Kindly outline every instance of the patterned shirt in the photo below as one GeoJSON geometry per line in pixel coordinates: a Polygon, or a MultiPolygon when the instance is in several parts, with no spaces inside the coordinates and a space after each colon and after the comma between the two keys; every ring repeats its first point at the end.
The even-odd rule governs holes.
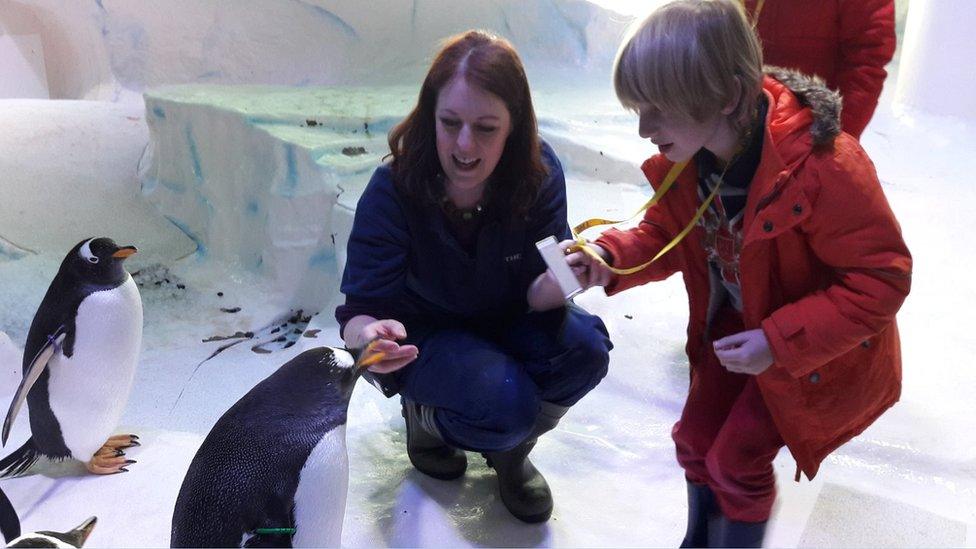
{"type": "Polygon", "coordinates": [[[703,201],[710,195],[721,180],[721,187],[713,201],[697,223],[705,229],[703,244],[713,273],[721,280],[732,306],[738,311],[742,311],[741,289],[739,275],[739,260],[743,239],[742,223],[750,184],[759,164],[762,152],[764,123],[768,106],[764,97],[760,101],[758,115],[751,131],[745,148],[726,169],[720,166],[714,154],[703,148],[696,153],[695,160],[698,169],[699,197],[703,201]],[[723,168],[726,174],[722,178],[723,168]]]}

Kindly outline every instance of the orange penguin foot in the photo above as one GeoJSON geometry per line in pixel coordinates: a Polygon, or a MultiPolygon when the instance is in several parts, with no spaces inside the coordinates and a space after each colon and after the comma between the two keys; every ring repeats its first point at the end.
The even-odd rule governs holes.
{"type": "Polygon", "coordinates": [[[106,442],[86,464],[87,470],[92,473],[101,475],[128,472],[127,467],[137,461],[125,458],[124,449],[139,445],[138,436],[126,434],[128,435],[116,435],[109,438],[106,442]]]}

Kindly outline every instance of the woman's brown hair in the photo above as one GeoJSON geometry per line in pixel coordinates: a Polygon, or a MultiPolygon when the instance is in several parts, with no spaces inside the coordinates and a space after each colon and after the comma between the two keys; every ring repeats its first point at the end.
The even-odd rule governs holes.
{"type": "Polygon", "coordinates": [[[390,131],[388,141],[393,159],[392,168],[394,183],[401,194],[422,203],[437,201],[444,193],[441,168],[436,149],[435,111],[438,94],[453,78],[463,77],[468,83],[496,96],[504,102],[510,114],[512,125],[502,155],[489,183],[494,203],[510,214],[524,214],[535,200],[548,171],[542,162],[537,124],[525,71],[518,55],[508,41],[481,30],[472,30],[448,38],[434,60],[421,87],[417,104],[410,114],[390,131]]]}

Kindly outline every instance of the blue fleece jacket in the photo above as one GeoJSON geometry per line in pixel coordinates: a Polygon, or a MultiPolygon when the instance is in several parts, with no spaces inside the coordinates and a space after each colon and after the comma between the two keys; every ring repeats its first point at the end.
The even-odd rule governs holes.
{"type": "Polygon", "coordinates": [[[365,314],[378,318],[392,318],[405,323],[409,333],[413,327],[458,326],[509,320],[527,311],[526,293],[530,283],[546,268],[534,244],[549,235],[561,240],[571,237],[567,222],[565,180],[561,165],[550,147],[543,143],[543,158],[549,172],[534,203],[523,217],[488,207],[473,253],[466,252],[451,231],[444,213],[437,205],[420,206],[400,195],[395,188],[389,164],[377,168],[358,203],[353,227],[347,249],[347,261],[340,287],[347,301],[336,309],[336,317],[342,328],[354,316],[365,314]]]}

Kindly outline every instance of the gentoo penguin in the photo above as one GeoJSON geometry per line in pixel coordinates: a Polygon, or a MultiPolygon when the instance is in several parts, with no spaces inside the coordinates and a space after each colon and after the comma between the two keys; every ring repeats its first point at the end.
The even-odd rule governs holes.
{"type": "Polygon", "coordinates": [[[96,524],[97,517],[90,517],[78,526],[67,532],[38,531],[21,536],[11,541],[6,547],[18,548],[78,548],[82,547],[96,524]]]}
{"type": "Polygon", "coordinates": [[[143,311],[138,288],[121,263],[137,251],[133,246],[119,247],[109,238],[89,238],[78,243],[66,256],[40,305],[29,330],[23,357],[23,379],[12,401],[3,425],[2,440],[5,444],[14,420],[25,399],[29,402],[31,436],[26,443],[0,462],[0,476],[24,475],[41,458],[57,461],[73,458],[85,462],[89,471],[98,474],[124,472],[126,465],[135,462],[125,459],[123,449],[139,444],[134,434],[109,437],[115,428],[128,399],[141,346],[143,311]]]}
{"type": "Polygon", "coordinates": [[[216,422],[190,464],[175,505],[171,533],[171,547],[339,546],[348,482],[348,465],[345,441],[345,428],[348,404],[355,384],[366,362],[355,363],[348,351],[320,346],[301,353],[258,384],[239,400],[216,422]]]}

